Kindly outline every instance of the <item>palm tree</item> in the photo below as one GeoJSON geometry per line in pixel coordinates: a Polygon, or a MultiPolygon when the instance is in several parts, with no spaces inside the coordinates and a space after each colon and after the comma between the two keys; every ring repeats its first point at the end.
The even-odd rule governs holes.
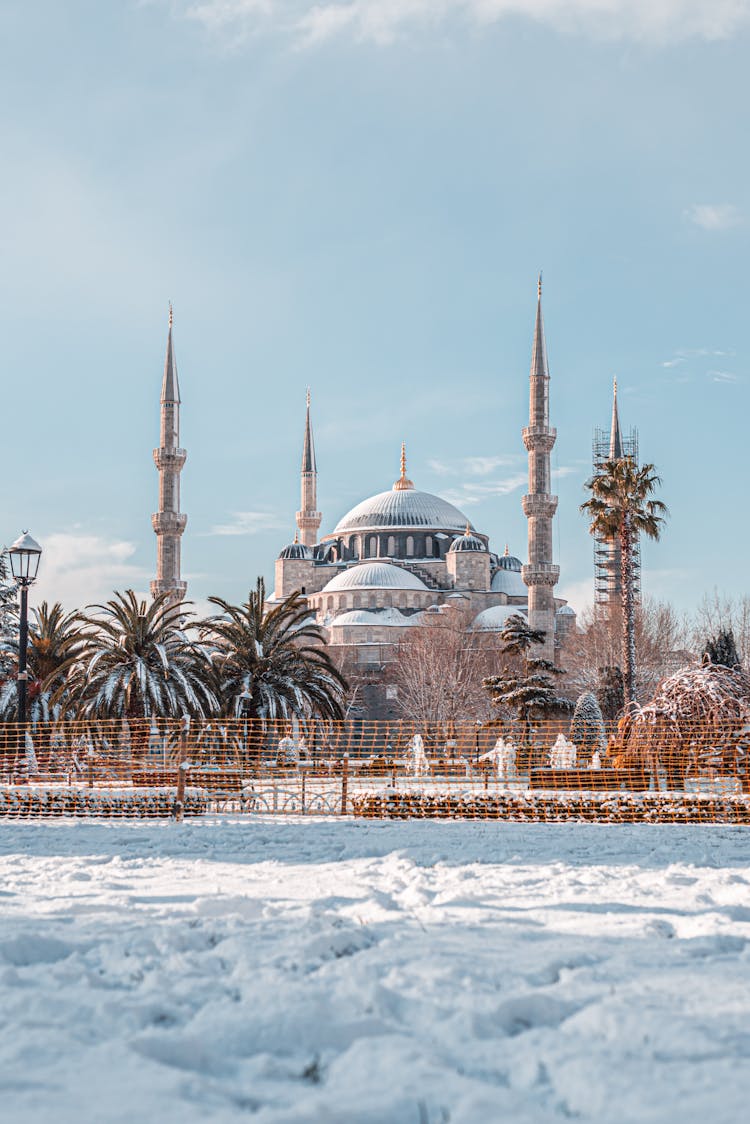
{"type": "Polygon", "coordinates": [[[626,707],[632,707],[636,693],[636,661],[635,638],[634,548],[640,534],[658,541],[668,510],[661,501],[650,498],[661,482],[653,464],[645,464],[639,468],[631,456],[604,461],[585,486],[592,495],[579,508],[590,518],[590,534],[619,544],[621,568],[622,624],[622,654],[626,707]]]}
{"type": "Polygon", "coordinates": [[[278,605],[267,610],[264,580],[258,577],[256,588],[243,605],[233,605],[216,596],[208,599],[222,611],[202,622],[201,633],[212,649],[212,659],[220,686],[223,714],[239,717],[274,719],[292,716],[305,717],[313,715],[335,719],[342,719],[346,682],[326,651],[323,631],[310,619],[310,611],[300,593],[294,592],[278,605]]]}
{"type": "MultiPolygon", "coordinates": [[[[29,624],[28,645],[29,695],[32,722],[47,721],[51,718],[50,698],[62,684],[62,675],[81,640],[78,615],[74,613],[65,614],[62,605],[58,602],[51,606],[45,601],[32,610],[32,618],[29,624]]],[[[16,678],[9,678],[0,689],[0,718],[7,721],[15,716],[18,704],[16,678]]],[[[12,645],[15,662],[18,656],[17,638],[12,645]]],[[[64,709],[64,692],[57,701],[62,701],[64,709]]]]}
{"type": "Polygon", "coordinates": [[[108,603],[89,606],[97,615],[79,615],[82,628],[79,648],[62,669],[70,673],[55,693],[59,697],[64,691],[77,715],[88,718],[123,718],[130,724],[138,720],[164,716],[175,717],[187,714],[202,718],[216,711],[219,702],[212,688],[211,666],[206,648],[186,634],[185,628],[191,614],[186,611],[187,602],[173,602],[169,593],[160,594],[149,603],[139,600],[132,590],[116,593],[108,603]]]}
{"type": "Polygon", "coordinates": [[[65,613],[60,602],[56,602],[50,608],[44,600],[39,606],[33,609],[33,618],[29,628],[29,647],[28,658],[34,679],[40,683],[43,690],[50,691],[56,687],[61,667],[69,660],[81,638],[78,615],[74,613],[65,613]]]}

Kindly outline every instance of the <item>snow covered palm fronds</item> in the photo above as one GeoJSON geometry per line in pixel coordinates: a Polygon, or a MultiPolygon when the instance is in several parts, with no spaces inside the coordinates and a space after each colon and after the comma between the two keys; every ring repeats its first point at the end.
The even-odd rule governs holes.
{"type": "Polygon", "coordinates": [[[304,599],[296,592],[278,605],[267,608],[264,581],[260,578],[245,604],[236,606],[214,596],[208,599],[222,611],[201,624],[201,633],[210,650],[221,700],[222,713],[230,716],[271,719],[313,715],[335,719],[343,717],[343,700],[347,685],[326,651],[323,633],[313,621],[304,599]]]}
{"type": "Polygon", "coordinates": [[[658,761],[683,776],[692,764],[712,764],[721,769],[746,774],[750,739],[750,678],[740,669],[710,664],[686,668],[664,679],[649,703],[621,721],[618,736],[619,747],[628,761],[658,761]]]}
{"type": "Polygon", "coordinates": [[[105,605],[90,606],[99,613],[80,617],[82,628],[79,646],[64,668],[68,676],[57,689],[56,698],[64,697],[79,716],[90,718],[124,718],[132,719],[189,714],[198,717],[209,715],[216,710],[218,703],[212,684],[211,666],[205,648],[186,634],[185,629],[190,614],[184,602],[175,604],[168,594],[161,594],[150,602],[140,602],[131,590],[116,595],[105,605]]]}

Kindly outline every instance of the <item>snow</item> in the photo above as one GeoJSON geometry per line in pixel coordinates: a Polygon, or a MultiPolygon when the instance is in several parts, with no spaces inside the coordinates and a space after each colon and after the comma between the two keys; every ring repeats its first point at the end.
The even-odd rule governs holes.
{"type": "Polygon", "coordinates": [[[747,830],[734,827],[629,826],[367,821],[256,816],[184,822],[0,821],[0,1084],[4,1119],[20,1124],[147,1121],[360,1124],[465,1124],[509,1120],[538,1124],[562,1120],[734,1122],[744,1118],[750,1090],[750,868],[747,830]]]}

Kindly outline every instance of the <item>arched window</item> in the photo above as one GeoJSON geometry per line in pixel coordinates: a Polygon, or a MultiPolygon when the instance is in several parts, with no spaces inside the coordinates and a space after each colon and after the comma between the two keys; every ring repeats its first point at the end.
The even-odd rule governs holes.
{"type": "Polygon", "coordinates": [[[387,557],[396,557],[396,546],[395,537],[392,535],[388,537],[387,544],[387,557]]]}
{"type": "Polygon", "coordinates": [[[371,536],[369,540],[369,552],[368,556],[371,558],[376,558],[378,555],[377,539],[376,536],[371,536]]]}
{"type": "Polygon", "coordinates": [[[329,611],[333,610],[333,602],[334,600],[332,596],[327,597],[327,608],[329,611]]]}
{"type": "Polygon", "coordinates": [[[414,557],[414,539],[412,536],[408,536],[406,540],[406,553],[407,557],[414,557]]]}
{"type": "Polygon", "coordinates": [[[430,558],[433,554],[433,538],[428,534],[425,538],[425,556],[430,558]]]}
{"type": "Polygon", "coordinates": [[[371,593],[369,599],[369,607],[374,609],[377,608],[377,593],[371,593]]]}

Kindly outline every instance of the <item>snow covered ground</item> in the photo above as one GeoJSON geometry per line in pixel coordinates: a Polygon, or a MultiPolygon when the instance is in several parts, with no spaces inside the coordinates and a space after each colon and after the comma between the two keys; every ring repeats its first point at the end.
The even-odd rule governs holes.
{"type": "Polygon", "coordinates": [[[0,1114],[11,1124],[230,1121],[390,1124],[481,1124],[488,1121],[736,1122],[746,1118],[750,1083],[750,832],[740,828],[313,820],[256,817],[195,822],[0,822],[0,1114]]]}

